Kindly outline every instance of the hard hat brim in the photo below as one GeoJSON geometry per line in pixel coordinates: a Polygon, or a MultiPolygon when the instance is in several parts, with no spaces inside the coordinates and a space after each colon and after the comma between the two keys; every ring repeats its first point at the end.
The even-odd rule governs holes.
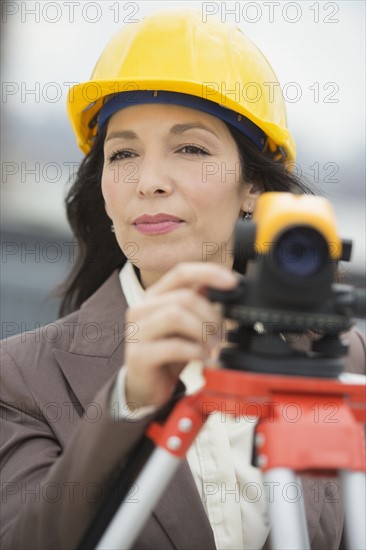
{"type": "Polygon", "coordinates": [[[296,156],[296,150],[295,143],[289,131],[285,127],[257,117],[248,109],[234,101],[227,95],[223,95],[220,91],[208,86],[204,87],[202,83],[183,80],[130,79],[126,80],[93,80],[78,84],[71,88],[68,94],[67,101],[68,114],[74,131],[77,137],[78,146],[86,154],[90,151],[97,132],[97,127],[90,128],[91,121],[96,118],[106,98],[117,93],[136,90],[157,90],[183,93],[207,99],[243,115],[260,128],[267,135],[273,150],[280,146],[286,153],[286,161],[293,161],[296,156]]]}

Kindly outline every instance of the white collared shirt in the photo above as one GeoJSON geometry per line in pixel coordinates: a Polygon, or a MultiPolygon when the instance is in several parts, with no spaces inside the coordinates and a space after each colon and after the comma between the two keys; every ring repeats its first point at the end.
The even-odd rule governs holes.
{"type": "MultiPolygon", "coordinates": [[[[251,465],[251,459],[255,419],[246,417],[235,418],[223,409],[209,416],[187,454],[187,459],[199,493],[213,531],[217,550],[248,550],[261,549],[270,531],[267,517],[267,501],[261,471],[251,465]]],[[[129,306],[135,305],[143,300],[144,293],[131,263],[127,262],[120,273],[121,286],[129,306]]],[[[187,393],[192,393],[204,384],[202,373],[203,364],[199,361],[191,361],[182,372],[180,377],[187,389],[187,393]]],[[[118,403],[122,416],[126,416],[126,403],[124,385],[126,367],[122,367],[111,397],[112,403],[118,403]]],[[[153,411],[155,407],[142,407],[133,418],[141,417],[153,411]]]]}

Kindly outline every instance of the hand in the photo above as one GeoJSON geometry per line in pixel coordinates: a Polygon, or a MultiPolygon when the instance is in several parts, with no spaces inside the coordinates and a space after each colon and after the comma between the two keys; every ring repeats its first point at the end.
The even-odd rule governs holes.
{"type": "Polygon", "coordinates": [[[216,338],[203,338],[204,323],[217,323],[219,327],[222,319],[220,309],[205,297],[205,290],[210,287],[226,290],[234,288],[238,281],[236,275],[223,266],[214,263],[181,263],[167,273],[146,291],[145,300],[140,305],[127,309],[126,322],[135,324],[138,328],[137,336],[138,342],[126,343],[125,351],[126,379],[126,400],[141,406],[152,405],[161,406],[172,396],[181,372],[189,361],[193,359],[203,360],[208,358],[212,349],[218,342],[216,338]]]}

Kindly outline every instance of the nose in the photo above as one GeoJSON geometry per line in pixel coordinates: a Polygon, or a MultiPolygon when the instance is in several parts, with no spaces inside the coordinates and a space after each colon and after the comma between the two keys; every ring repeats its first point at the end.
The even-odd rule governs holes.
{"type": "Polygon", "coordinates": [[[137,180],[136,193],[141,197],[152,197],[158,195],[169,195],[172,193],[173,189],[172,181],[166,169],[166,165],[163,159],[149,156],[145,158],[139,167],[137,174],[137,180]]]}

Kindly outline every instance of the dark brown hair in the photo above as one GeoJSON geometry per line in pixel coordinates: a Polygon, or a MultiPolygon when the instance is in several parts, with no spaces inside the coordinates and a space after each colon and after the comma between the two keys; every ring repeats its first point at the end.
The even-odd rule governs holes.
{"type": "MultiPolygon", "coordinates": [[[[67,216],[79,248],[78,258],[70,274],[59,292],[62,298],[59,314],[64,315],[77,309],[91,294],[95,292],[116,268],[120,268],[126,263],[126,257],[121,250],[111,229],[111,221],[105,211],[104,200],[101,189],[101,178],[104,161],[103,147],[106,133],[107,123],[96,138],[91,150],[82,161],[73,184],[66,198],[66,204],[67,216]]],[[[261,183],[265,191],[283,191],[297,193],[312,193],[309,186],[288,170],[284,162],[274,160],[271,155],[265,154],[258,150],[249,139],[228,124],[229,129],[235,140],[239,151],[243,176],[243,181],[255,181],[261,183]]]]}

